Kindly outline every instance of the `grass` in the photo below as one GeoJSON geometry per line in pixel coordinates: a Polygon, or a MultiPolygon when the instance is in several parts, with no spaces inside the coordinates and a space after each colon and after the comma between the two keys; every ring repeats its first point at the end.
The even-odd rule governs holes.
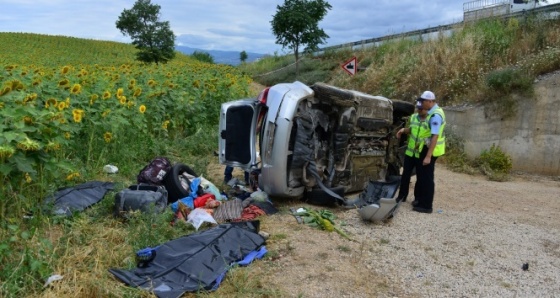
{"type": "Polygon", "coordinates": [[[532,18],[516,20],[490,20],[457,27],[450,37],[422,41],[406,39],[393,40],[376,47],[367,47],[356,50],[344,49],[304,56],[297,78],[293,67],[281,68],[295,61],[292,56],[262,58],[259,62],[244,65],[242,69],[256,81],[265,85],[288,81],[300,80],[310,83],[321,81],[342,87],[401,100],[412,101],[424,90],[434,91],[441,105],[451,105],[455,103],[493,101],[514,93],[532,94],[532,81],[537,75],[549,72],[560,68],[560,20],[542,21],[532,18]],[[366,68],[352,77],[346,74],[339,65],[353,56],[357,57],[359,68],[366,68]]]}

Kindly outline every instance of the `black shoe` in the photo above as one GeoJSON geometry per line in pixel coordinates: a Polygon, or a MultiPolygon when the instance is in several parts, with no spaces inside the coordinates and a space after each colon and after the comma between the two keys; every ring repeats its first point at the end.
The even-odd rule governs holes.
{"type": "Polygon", "coordinates": [[[427,213],[429,214],[433,212],[433,209],[424,208],[416,206],[415,208],[414,206],[412,210],[418,212],[423,213],[427,213]]]}
{"type": "Polygon", "coordinates": [[[417,200],[415,200],[411,202],[411,204],[413,207],[417,207],[419,203],[417,200]]]}

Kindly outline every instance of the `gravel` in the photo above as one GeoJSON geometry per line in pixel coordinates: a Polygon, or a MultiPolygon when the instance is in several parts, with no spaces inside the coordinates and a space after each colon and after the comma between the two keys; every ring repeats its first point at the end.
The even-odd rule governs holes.
{"type": "MultiPolygon", "coordinates": [[[[383,223],[371,223],[362,221],[355,210],[334,209],[344,230],[351,234],[353,241],[348,241],[334,233],[329,233],[296,223],[294,218],[285,211],[264,220],[262,227],[271,234],[268,249],[278,253],[278,257],[258,265],[269,287],[278,288],[283,296],[326,297],[560,297],[560,182],[552,178],[519,174],[514,176],[511,182],[490,182],[483,176],[474,176],[451,172],[441,164],[436,167],[436,198],[434,202],[434,214],[413,213],[409,202],[403,203],[394,219],[383,223]],[[528,270],[522,270],[523,264],[528,264],[528,270]]],[[[291,206],[303,206],[300,202],[279,203],[280,209],[285,210],[291,206]]],[[[312,206],[318,210],[324,207],[312,206]]]]}

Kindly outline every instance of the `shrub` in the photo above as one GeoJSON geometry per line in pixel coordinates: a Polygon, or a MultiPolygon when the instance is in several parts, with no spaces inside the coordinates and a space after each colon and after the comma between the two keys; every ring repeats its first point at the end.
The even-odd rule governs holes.
{"type": "Polygon", "coordinates": [[[503,181],[508,179],[508,175],[512,167],[512,160],[510,156],[506,153],[502,151],[500,147],[493,144],[488,150],[484,150],[475,160],[475,164],[482,170],[484,174],[488,175],[491,180],[503,181]]]}
{"type": "Polygon", "coordinates": [[[470,174],[474,174],[477,170],[471,166],[472,162],[468,157],[464,150],[464,140],[452,132],[446,131],[446,152],[443,157],[443,161],[447,166],[447,167],[453,171],[458,172],[470,174]]]}
{"type": "Polygon", "coordinates": [[[486,85],[492,90],[502,94],[502,95],[506,95],[516,91],[523,93],[526,93],[532,91],[533,85],[533,77],[525,72],[518,68],[508,67],[510,68],[506,68],[490,72],[486,77],[486,85]]]}

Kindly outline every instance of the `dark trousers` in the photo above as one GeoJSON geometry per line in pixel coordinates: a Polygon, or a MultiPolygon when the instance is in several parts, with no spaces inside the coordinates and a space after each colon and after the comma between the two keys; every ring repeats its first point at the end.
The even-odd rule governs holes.
{"type": "MultiPolygon", "coordinates": [[[[226,182],[232,179],[232,175],[233,173],[234,167],[228,166],[227,165],[224,171],[224,181],[226,182]]],[[[245,171],[244,173],[245,183],[248,184],[250,179],[249,178],[249,172],[245,171]]]]}
{"type": "Polygon", "coordinates": [[[423,161],[427,153],[428,149],[424,148],[420,154],[420,158],[416,161],[416,169],[417,181],[415,187],[415,196],[418,203],[418,207],[429,209],[432,209],[433,201],[434,197],[435,189],[434,175],[435,165],[437,158],[432,156],[431,161],[428,165],[423,165],[423,161]]]}
{"type": "MultiPolygon", "coordinates": [[[[401,182],[399,190],[399,193],[397,197],[397,202],[406,201],[407,197],[409,193],[409,189],[412,172],[415,167],[417,162],[417,158],[412,157],[405,155],[404,159],[403,172],[401,178],[401,182]]],[[[416,188],[415,190],[415,198],[416,196],[416,188]]]]}

